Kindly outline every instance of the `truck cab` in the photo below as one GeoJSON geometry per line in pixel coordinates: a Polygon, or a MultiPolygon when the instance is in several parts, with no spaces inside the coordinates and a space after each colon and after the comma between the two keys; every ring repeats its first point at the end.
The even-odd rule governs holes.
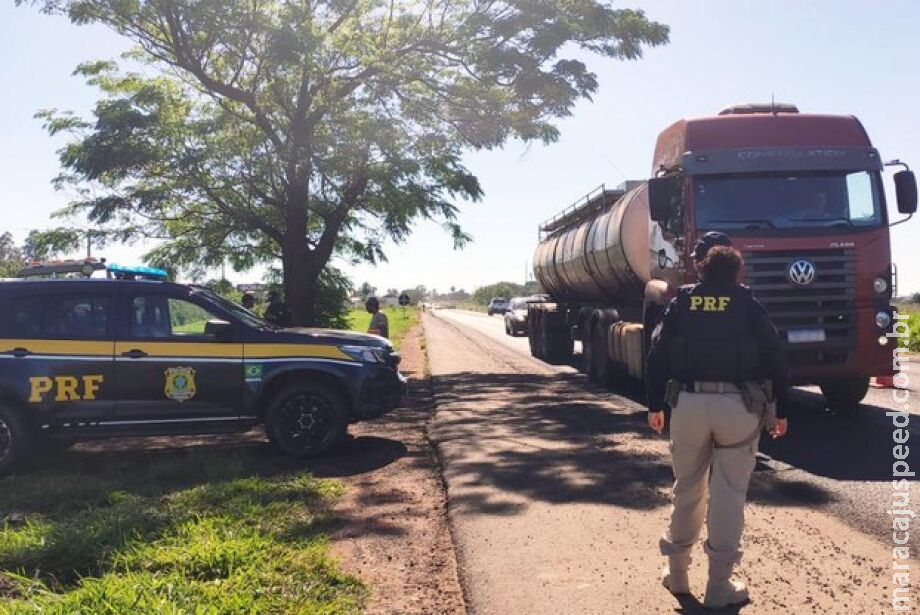
{"type": "MultiPolygon", "coordinates": [[[[698,235],[715,230],[727,233],[745,258],[744,280],[768,311],[787,347],[794,383],[819,383],[831,407],[852,407],[865,395],[871,376],[893,374],[889,334],[893,320],[892,300],[896,279],[890,251],[888,210],[882,183],[883,162],[859,120],[851,116],[800,114],[792,105],[766,106],[745,105],[727,108],[718,116],[677,122],[660,135],[656,149],[655,170],[660,176],[649,183],[651,219],[658,225],[660,242],[653,250],[678,254],[678,261],[656,269],[657,277],[688,283],[695,281],[688,251],[698,235]]],[[[916,186],[910,171],[900,171],[895,177],[899,190],[899,211],[910,215],[916,210],[916,186]]]]}

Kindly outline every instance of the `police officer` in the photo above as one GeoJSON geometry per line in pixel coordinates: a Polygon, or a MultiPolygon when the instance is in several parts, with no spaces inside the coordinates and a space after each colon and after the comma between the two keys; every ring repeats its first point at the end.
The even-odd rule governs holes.
{"type": "Polygon", "coordinates": [[[672,409],[670,429],[673,473],[675,477],[670,525],[660,542],[661,553],[669,558],[662,582],[674,594],[689,593],[688,569],[692,546],[698,540],[705,516],[708,536],[703,548],[709,558],[709,574],[703,605],[712,609],[747,602],[748,594],[744,584],[731,578],[734,566],[741,560],[740,540],[743,528],[743,511],[761,429],[765,426],[774,438],[784,435],[788,426],[782,409],[788,384],[786,358],[778,335],[762,305],[754,298],[750,289],[736,282],[744,262],[724,233],[708,232],[697,241],[691,254],[701,282],[680,288],[654,332],[647,361],[648,425],[659,434],[664,430],[666,397],[672,409]]]}

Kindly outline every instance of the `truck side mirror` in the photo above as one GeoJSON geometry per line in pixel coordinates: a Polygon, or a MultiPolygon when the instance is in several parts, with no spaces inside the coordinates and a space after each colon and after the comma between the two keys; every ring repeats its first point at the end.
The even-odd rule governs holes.
{"type": "Polygon", "coordinates": [[[908,170],[903,170],[894,174],[898,211],[903,214],[912,214],[917,211],[918,199],[918,193],[916,180],[913,172],[908,170]]]}
{"type": "Polygon", "coordinates": [[[682,183],[682,175],[671,175],[662,177],[652,178],[648,181],[649,201],[649,208],[650,218],[656,222],[664,222],[672,218],[677,211],[678,205],[681,199],[682,183]]]}

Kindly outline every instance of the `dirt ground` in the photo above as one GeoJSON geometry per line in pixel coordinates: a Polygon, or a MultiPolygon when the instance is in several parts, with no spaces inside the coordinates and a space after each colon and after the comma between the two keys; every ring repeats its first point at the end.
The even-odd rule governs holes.
{"type": "Polygon", "coordinates": [[[426,361],[421,327],[414,327],[403,340],[401,370],[410,380],[410,392],[404,407],[381,419],[352,426],[350,432],[354,438],[349,447],[365,449],[369,470],[336,477],[346,484],[346,494],[333,510],[344,526],[332,536],[334,553],[338,556],[344,569],[356,575],[370,587],[371,595],[366,613],[384,615],[458,615],[466,612],[458,577],[456,560],[446,515],[446,500],[436,458],[426,436],[426,423],[434,411],[430,379],[425,373],[426,361]],[[389,463],[373,463],[373,456],[393,457],[389,463]]]}

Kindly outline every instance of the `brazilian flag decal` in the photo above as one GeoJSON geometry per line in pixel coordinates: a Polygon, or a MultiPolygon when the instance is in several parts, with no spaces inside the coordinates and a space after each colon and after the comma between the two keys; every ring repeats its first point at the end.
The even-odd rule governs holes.
{"type": "Polygon", "coordinates": [[[246,380],[261,380],[263,375],[263,364],[251,364],[244,367],[244,376],[246,380]]]}

